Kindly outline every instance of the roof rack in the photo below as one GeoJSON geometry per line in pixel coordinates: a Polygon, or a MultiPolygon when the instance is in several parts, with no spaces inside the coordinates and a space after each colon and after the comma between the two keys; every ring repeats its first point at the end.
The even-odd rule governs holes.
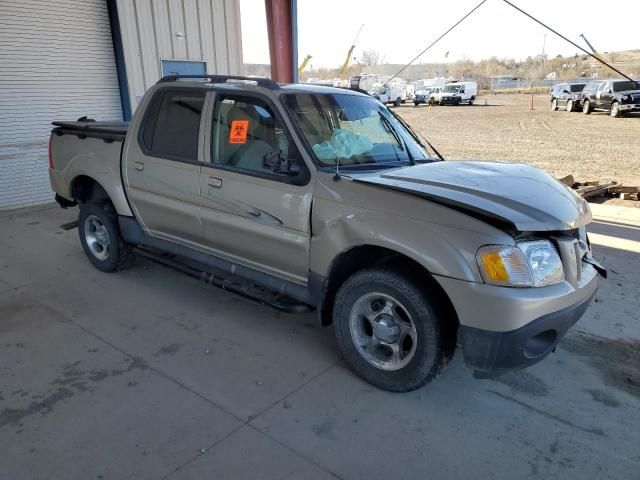
{"type": "Polygon", "coordinates": [[[207,79],[212,83],[225,83],[230,80],[254,82],[258,85],[266,88],[275,90],[281,88],[276,81],[265,77],[254,77],[231,75],[222,75],[189,74],[185,75],[170,75],[162,77],[157,83],[174,82],[183,79],[207,79]]]}

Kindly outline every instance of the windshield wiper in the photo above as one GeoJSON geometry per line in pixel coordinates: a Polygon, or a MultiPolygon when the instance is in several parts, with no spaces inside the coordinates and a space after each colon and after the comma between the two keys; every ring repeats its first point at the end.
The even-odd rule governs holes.
{"type": "Polygon", "coordinates": [[[394,118],[402,124],[416,141],[418,144],[424,148],[428,148],[422,143],[421,138],[428,146],[428,147],[432,149],[439,159],[444,161],[445,159],[435,147],[423,136],[415,131],[412,127],[410,127],[408,123],[404,121],[401,117],[391,110],[388,111],[394,116],[394,118]]]}
{"type": "Polygon", "coordinates": [[[393,136],[400,147],[402,151],[406,151],[410,164],[414,166],[415,161],[410,151],[403,138],[396,132],[388,118],[385,117],[383,113],[379,111],[378,113],[381,119],[384,126],[387,127],[384,129],[393,136]]]}

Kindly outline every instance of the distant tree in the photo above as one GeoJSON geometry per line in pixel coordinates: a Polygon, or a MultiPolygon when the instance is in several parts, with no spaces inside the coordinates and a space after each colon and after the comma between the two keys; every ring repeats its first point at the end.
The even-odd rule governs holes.
{"type": "Polygon", "coordinates": [[[369,66],[377,65],[385,62],[385,58],[380,52],[376,50],[371,49],[369,50],[365,50],[361,53],[359,61],[364,65],[369,66]]]}

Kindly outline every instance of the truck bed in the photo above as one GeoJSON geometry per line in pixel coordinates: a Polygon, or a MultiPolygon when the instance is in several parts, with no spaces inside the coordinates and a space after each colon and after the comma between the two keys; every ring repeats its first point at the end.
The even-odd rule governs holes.
{"type": "Polygon", "coordinates": [[[91,137],[106,140],[112,140],[119,141],[123,140],[126,135],[129,126],[129,122],[123,121],[106,121],[102,122],[90,121],[55,121],[51,123],[55,127],[53,132],[57,134],[68,134],[75,135],[81,138],[91,137]]]}

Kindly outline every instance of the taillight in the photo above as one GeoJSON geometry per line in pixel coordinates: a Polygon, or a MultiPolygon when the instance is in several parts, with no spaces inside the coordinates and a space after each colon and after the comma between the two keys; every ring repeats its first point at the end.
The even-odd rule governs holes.
{"type": "Polygon", "coordinates": [[[50,136],[49,140],[48,153],[49,168],[52,169],[56,168],[54,166],[52,150],[52,140],[53,136],[50,136]]]}

